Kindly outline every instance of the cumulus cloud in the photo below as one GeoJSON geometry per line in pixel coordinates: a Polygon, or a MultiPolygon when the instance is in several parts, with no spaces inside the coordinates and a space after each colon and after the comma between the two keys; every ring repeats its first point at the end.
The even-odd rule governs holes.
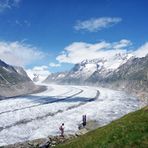
{"type": "Polygon", "coordinates": [[[21,1],[22,0],[0,0],[0,12],[2,12],[7,9],[10,9],[14,7],[18,7],[21,1]]]}
{"type": "Polygon", "coordinates": [[[29,64],[37,60],[39,60],[43,58],[44,56],[45,58],[45,54],[35,47],[31,46],[31,45],[16,41],[17,42],[8,42],[0,41],[0,59],[1,59],[9,64],[14,65],[20,66],[24,66],[29,64]]]}
{"type": "Polygon", "coordinates": [[[105,28],[107,28],[118,23],[122,21],[122,19],[118,17],[102,17],[100,18],[92,18],[88,20],[82,21],[77,21],[76,25],[74,26],[75,30],[83,30],[91,32],[96,32],[105,28]]]}
{"type": "Polygon", "coordinates": [[[92,44],[83,42],[75,42],[65,48],[62,52],[56,59],[61,63],[70,63],[75,64],[80,62],[84,60],[85,59],[105,58],[109,58],[115,55],[115,54],[122,53],[127,53],[127,50],[124,48],[127,48],[132,44],[131,41],[124,39],[117,42],[115,42],[111,43],[103,41],[96,43],[92,44]]]}
{"type": "Polygon", "coordinates": [[[53,63],[52,62],[48,64],[50,65],[48,66],[53,67],[60,67],[62,65],[58,63],[59,64],[53,63]]]}
{"type": "Polygon", "coordinates": [[[49,68],[48,70],[48,66],[43,65],[41,66],[36,66],[31,69],[26,69],[26,71],[29,77],[33,80],[34,76],[37,75],[39,76],[39,81],[42,81],[46,79],[46,78],[50,73],[49,68]]]}
{"type": "Polygon", "coordinates": [[[124,48],[133,44],[132,43],[130,40],[123,39],[121,40],[120,41],[113,44],[113,49],[119,49],[124,48]]]}

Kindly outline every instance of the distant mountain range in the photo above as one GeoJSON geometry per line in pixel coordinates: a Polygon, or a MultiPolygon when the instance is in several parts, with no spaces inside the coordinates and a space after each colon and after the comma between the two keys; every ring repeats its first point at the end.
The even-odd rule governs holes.
{"type": "Polygon", "coordinates": [[[54,83],[52,82],[63,84],[73,84],[94,85],[100,85],[105,87],[109,87],[114,89],[123,90],[137,95],[146,100],[148,100],[148,55],[142,58],[137,58],[129,54],[119,54],[121,53],[117,54],[113,57],[109,59],[101,58],[103,59],[86,60],[82,61],[82,62],[75,65],[69,72],[65,72],[50,74],[44,82],[47,83],[54,83]]]}
{"type": "Polygon", "coordinates": [[[39,89],[39,87],[34,84],[23,69],[22,67],[12,66],[7,64],[1,60],[0,61],[0,99],[7,97],[10,97],[20,95],[26,94],[40,90],[39,89]]]}
{"type": "Polygon", "coordinates": [[[100,76],[101,80],[105,77],[111,72],[115,71],[118,67],[125,63],[130,59],[132,58],[132,56],[127,54],[116,54],[115,56],[109,59],[102,58],[102,59],[85,60],[80,63],[76,64],[75,65],[69,72],[65,72],[50,74],[46,80],[44,81],[47,82],[51,82],[68,83],[80,84],[88,82],[93,82],[93,78],[91,81],[91,77],[97,73],[100,74],[95,78],[99,79],[100,76]]]}

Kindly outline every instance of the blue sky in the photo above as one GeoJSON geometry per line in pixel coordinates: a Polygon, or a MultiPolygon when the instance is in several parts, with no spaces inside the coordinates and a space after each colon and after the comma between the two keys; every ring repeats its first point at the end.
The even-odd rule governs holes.
{"type": "MultiPolygon", "coordinates": [[[[92,46],[98,43],[106,42],[103,49],[105,49],[107,42],[111,46],[106,48],[108,50],[116,44],[127,44],[126,50],[136,50],[147,43],[148,39],[148,0],[76,0],[0,0],[0,51],[1,49],[0,58],[11,64],[15,64],[16,63],[12,57],[26,60],[24,56],[28,56],[28,62],[20,61],[20,65],[30,69],[36,66],[48,66],[48,70],[52,72],[65,70],[71,68],[74,63],[86,57],[82,57],[77,60],[71,60],[71,48],[78,51],[80,47],[84,48],[89,44],[91,53],[92,46]],[[8,57],[8,48],[15,48],[8,57]],[[64,59],[67,54],[68,53],[69,59],[64,59]],[[65,54],[64,57],[56,58],[63,54],[65,54]],[[31,55],[33,60],[29,59],[29,55],[31,55]],[[7,50],[7,55],[3,52],[7,50]],[[81,43],[86,44],[82,47],[81,43]],[[65,50],[66,46],[69,50],[65,50]],[[22,59],[22,54],[24,55],[22,59]]],[[[77,55],[78,53],[73,52],[77,55]]]]}

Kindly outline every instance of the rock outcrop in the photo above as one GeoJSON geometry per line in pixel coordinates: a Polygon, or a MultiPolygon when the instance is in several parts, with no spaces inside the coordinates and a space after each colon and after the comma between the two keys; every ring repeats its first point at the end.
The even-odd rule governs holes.
{"type": "Polygon", "coordinates": [[[1,59],[0,61],[0,99],[8,98],[9,97],[22,95],[31,93],[39,91],[41,89],[45,89],[45,88],[40,86],[36,86],[31,80],[23,69],[24,68],[9,65],[4,62],[1,59]]]}

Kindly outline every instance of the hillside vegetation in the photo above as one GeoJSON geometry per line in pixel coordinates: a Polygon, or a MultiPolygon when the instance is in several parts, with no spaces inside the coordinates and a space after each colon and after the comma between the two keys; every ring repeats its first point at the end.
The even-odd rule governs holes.
{"type": "Polygon", "coordinates": [[[70,141],[64,144],[59,145],[56,147],[61,148],[125,148],[123,147],[130,148],[147,148],[148,146],[148,106],[138,111],[126,115],[120,119],[114,121],[108,125],[97,129],[86,134],[70,141]]]}

